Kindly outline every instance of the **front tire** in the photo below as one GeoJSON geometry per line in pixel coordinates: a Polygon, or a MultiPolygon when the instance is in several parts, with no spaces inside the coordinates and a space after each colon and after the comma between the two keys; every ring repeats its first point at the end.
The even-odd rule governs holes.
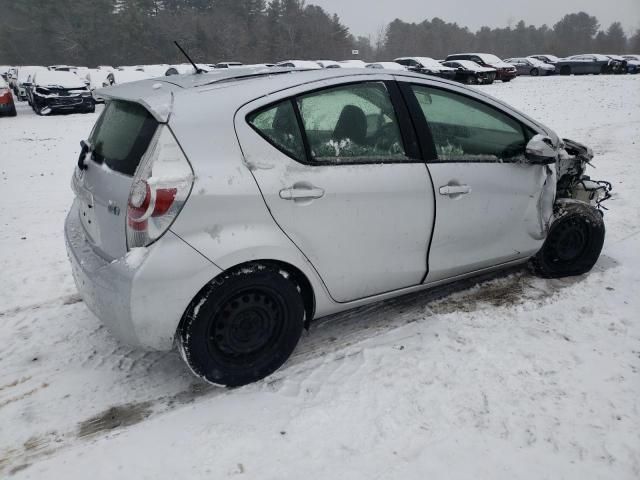
{"type": "Polygon", "coordinates": [[[535,68],[534,68],[530,71],[530,75],[535,77],[539,76],[539,69],[535,68]]]}
{"type": "Polygon", "coordinates": [[[210,383],[231,387],[241,386],[263,379],[281,367],[294,351],[303,330],[305,315],[304,303],[298,286],[291,276],[273,267],[261,265],[253,265],[225,275],[209,284],[194,300],[185,314],[177,336],[180,353],[195,374],[210,383]]]}
{"type": "Polygon", "coordinates": [[[560,75],[571,75],[571,68],[568,66],[562,66],[560,70],[560,75]]]}
{"type": "Polygon", "coordinates": [[[603,247],[605,236],[605,227],[603,217],[600,211],[590,205],[579,203],[569,203],[558,206],[557,218],[552,225],[548,236],[542,249],[531,260],[530,265],[535,273],[545,278],[557,278],[581,275],[590,271],[598,260],[603,247]]]}

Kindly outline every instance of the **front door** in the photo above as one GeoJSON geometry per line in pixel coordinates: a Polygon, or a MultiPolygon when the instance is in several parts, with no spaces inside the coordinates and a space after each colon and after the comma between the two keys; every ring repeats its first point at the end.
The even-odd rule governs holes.
{"type": "Polygon", "coordinates": [[[252,171],[274,220],[315,267],[334,301],[345,302],[420,284],[427,271],[427,252],[432,230],[434,214],[433,191],[425,163],[418,159],[411,125],[407,113],[401,121],[391,100],[395,84],[382,81],[376,81],[328,85],[323,81],[323,89],[297,95],[281,93],[281,100],[258,101],[242,109],[236,117],[236,125],[246,164],[252,171]]]}
{"type": "Polygon", "coordinates": [[[413,109],[419,117],[416,122],[426,121],[435,150],[434,160],[428,163],[435,189],[437,215],[430,255],[430,269],[427,282],[436,281],[529,257],[541,248],[546,229],[541,206],[555,191],[555,181],[548,167],[528,164],[524,157],[526,143],[533,134],[529,128],[497,108],[464,93],[423,85],[413,85],[405,90],[418,107],[413,109]]]}

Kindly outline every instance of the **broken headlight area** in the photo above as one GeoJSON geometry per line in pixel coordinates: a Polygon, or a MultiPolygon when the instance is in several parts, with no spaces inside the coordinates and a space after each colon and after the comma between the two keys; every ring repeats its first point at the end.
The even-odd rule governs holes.
{"type": "Polygon", "coordinates": [[[557,194],[557,199],[570,199],[590,204],[597,208],[607,210],[602,204],[611,197],[612,186],[610,182],[593,180],[585,174],[587,165],[591,165],[594,155],[592,149],[575,141],[563,139],[563,148],[560,153],[557,165],[557,175],[558,179],[557,194]]]}

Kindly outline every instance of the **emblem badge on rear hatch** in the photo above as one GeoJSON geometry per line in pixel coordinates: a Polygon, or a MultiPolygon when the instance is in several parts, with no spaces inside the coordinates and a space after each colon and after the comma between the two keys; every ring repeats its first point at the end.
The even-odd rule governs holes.
{"type": "Polygon", "coordinates": [[[108,204],[108,212],[116,216],[120,216],[120,211],[121,213],[120,207],[116,205],[113,201],[110,200],[108,204]]]}

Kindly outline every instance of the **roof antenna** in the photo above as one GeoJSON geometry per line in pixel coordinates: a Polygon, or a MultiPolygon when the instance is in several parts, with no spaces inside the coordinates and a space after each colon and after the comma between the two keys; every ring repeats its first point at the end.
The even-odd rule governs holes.
{"type": "Polygon", "coordinates": [[[186,52],[180,45],[177,41],[173,41],[177,47],[181,52],[193,66],[195,70],[195,73],[198,74],[205,73],[205,71],[197,66],[194,62],[186,52]]]}

